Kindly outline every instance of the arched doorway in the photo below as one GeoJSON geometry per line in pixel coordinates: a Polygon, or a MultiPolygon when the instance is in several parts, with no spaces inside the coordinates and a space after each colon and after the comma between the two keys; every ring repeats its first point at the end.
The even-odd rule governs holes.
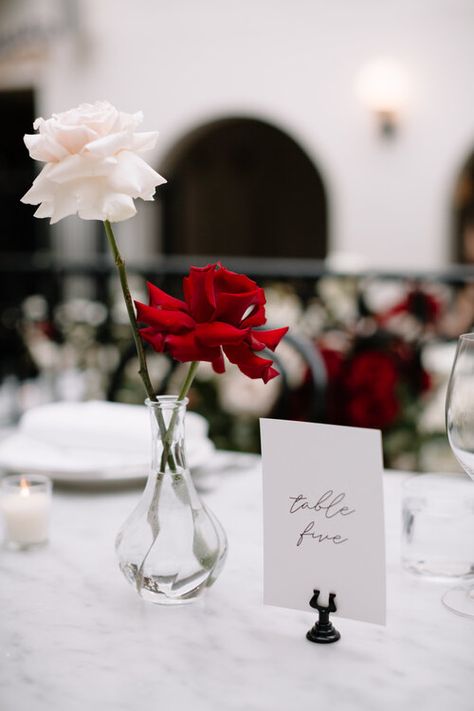
{"type": "Polygon", "coordinates": [[[474,153],[472,153],[464,165],[456,182],[454,196],[454,246],[453,253],[454,261],[461,264],[474,264],[474,153]]]}
{"type": "Polygon", "coordinates": [[[217,121],[199,128],[180,141],[160,168],[169,181],[160,191],[163,220],[163,249],[166,254],[301,258],[323,259],[327,255],[328,225],[326,192],[319,172],[300,146],[284,132],[262,121],[248,118],[232,118],[217,121]]]}

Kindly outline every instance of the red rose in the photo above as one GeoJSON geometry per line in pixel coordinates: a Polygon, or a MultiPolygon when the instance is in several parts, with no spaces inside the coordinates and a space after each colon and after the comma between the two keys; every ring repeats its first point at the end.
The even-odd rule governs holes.
{"type": "Polygon", "coordinates": [[[400,408],[396,392],[396,388],[398,381],[398,373],[396,365],[390,355],[376,351],[368,351],[356,354],[347,365],[343,386],[347,424],[362,427],[372,427],[384,429],[392,424],[399,413],[400,408]]]}
{"type": "Polygon", "coordinates": [[[215,372],[222,373],[225,369],[223,354],[245,374],[251,378],[261,378],[265,383],[279,374],[272,366],[272,360],[257,356],[255,352],[268,348],[274,350],[289,328],[281,328],[273,330],[253,330],[266,323],[264,290],[246,276],[229,271],[219,264],[211,264],[201,268],[192,267],[188,276],[183,279],[184,301],[170,296],[149,282],[149,306],[135,301],[138,321],[148,325],[140,330],[141,336],[158,352],[168,352],[174,359],[182,362],[195,361],[210,361],[215,372]]]}

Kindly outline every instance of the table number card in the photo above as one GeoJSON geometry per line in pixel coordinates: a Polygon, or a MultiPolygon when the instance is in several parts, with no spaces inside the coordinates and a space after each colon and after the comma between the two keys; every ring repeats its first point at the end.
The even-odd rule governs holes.
{"type": "Polygon", "coordinates": [[[261,430],[263,473],[264,536],[264,603],[279,606],[310,611],[309,602],[315,588],[321,591],[321,604],[326,603],[330,592],[336,593],[337,615],[380,624],[385,624],[385,559],[381,436],[379,431],[374,430],[280,420],[260,419],[261,430]]]}

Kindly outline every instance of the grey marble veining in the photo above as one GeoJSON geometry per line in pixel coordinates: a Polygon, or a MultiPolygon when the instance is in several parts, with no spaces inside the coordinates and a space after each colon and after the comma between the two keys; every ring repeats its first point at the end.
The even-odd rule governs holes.
{"type": "Polygon", "coordinates": [[[315,614],[262,606],[261,481],[258,462],[248,469],[225,470],[218,488],[205,497],[229,533],[230,555],[219,581],[198,604],[173,608],[142,603],[118,571],[113,548],[115,533],[137,499],[139,492],[55,493],[50,546],[23,554],[0,551],[0,711],[134,711],[140,709],[210,711],[274,711],[328,709],[336,711],[408,711],[415,709],[470,711],[474,708],[474,623],[445,611],[439,599],[446,586],[415,578],[401,570],[399,552],[401,475],[385,475],[388,584],[388,625],[384,628],[337,618],[337,626],[344,638],[337,644],[326,647],[307,643],[304,635],[315,619],[315,614]]]}

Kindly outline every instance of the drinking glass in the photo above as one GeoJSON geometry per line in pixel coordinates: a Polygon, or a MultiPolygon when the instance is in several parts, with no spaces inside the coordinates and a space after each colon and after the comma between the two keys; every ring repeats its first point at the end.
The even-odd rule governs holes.
{"type": "MultiPolygon", "coordinates": [[[[474,333],[467,333],[459,337],[455,356],[448,385],[446,401],[446,427],[449,444],[456,458],[466,473],[474,480],[474,333]]],[[[444,605],[452,611],[461,615],[474,618],[474,586],[467,587],[459,586],[447,591],[442,598],[444,605]]]]}

